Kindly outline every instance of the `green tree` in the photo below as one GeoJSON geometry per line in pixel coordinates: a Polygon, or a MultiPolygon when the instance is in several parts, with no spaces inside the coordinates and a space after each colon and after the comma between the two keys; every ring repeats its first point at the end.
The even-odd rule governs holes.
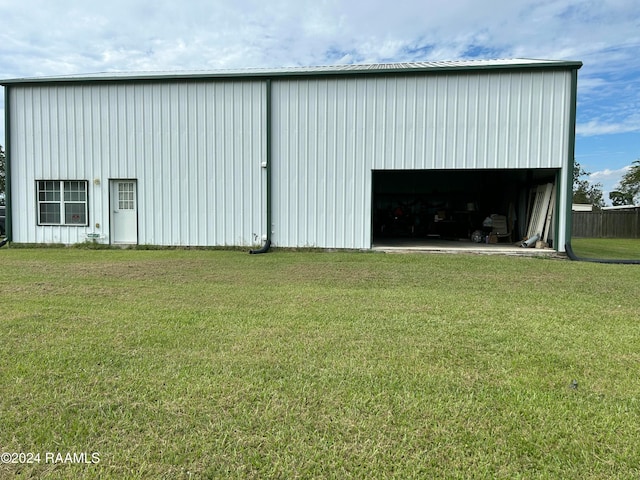
{"type": "Polygon", "coordinates": [[[5,152],[0,144],[0,205],[4,205],[5,201],[5,190],[6,168],[6,159],[5,152]]]}
{"type": "Polygon", "coordinates": [[[573,203],[582,204],[591,204],[598,208],[602,208],[605,204],[603,198],[602,183],[596,183],[592,184],[588,179],[584,178],[589,176],[590,172],[585,171],[578,162],[574,162],[573,181],[573,203]]]}
{"type": "Polygon", "coordinates": [[[613,205],[632,205],[640,203],[640,159],[636,159],[632,164],[628,171],[623,176],[620,182],[618,183],[616,191],[611,192],[609,195],[613,205]]]}
{"type": "Polygon", "coordinates": [[[633,205],[633,195],[626,192],[622,192],[617,190],[609,193],[609,198],[612,202],[613,207],[614,206],[633,205]]]}

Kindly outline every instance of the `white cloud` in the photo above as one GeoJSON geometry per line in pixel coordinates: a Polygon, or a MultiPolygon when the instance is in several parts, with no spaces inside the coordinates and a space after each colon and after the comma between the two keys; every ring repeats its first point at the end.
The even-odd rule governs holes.
{"type": "Polygon", "coordinates": [[[428,60],[452,60],[471,57],[496,58],[520,57],[581,60],[585,63],[579,74],[578,135],[587,136],[640,131],[640,69],[640,10],[636,0],[404,0],[391,2],[380,0],[271,0],[236,0],[229,2],[204,0],[174,1],[112,0],[105,2],[78,0],[0,0],[0,78],[55,75],[110,71],[187,70],[428,60]]]}
{"type": "Polygon", "coordinates": [[[576,134],[584,136],[604,135],[634,132],[640,132],[640,118],[637,116],[632,116],[620,122],[607,123],[597,119],[588,121],[589,122],[578,124],[576,127],[576,134]]]}
{"type": "Polygon", "coordinates": [[[589,180],[593,182],[605,182],[609,183],[613,180],[617,181],[626,173],[631,169],[630,165],[622,168],[613,170],[609,169],[605,169],[601,171],[594,172],[589,175],[589,180]]]}
{"type": "Polygon", "coordinates": [[[371,62],[397,60],[430,60],[453,59],[478,53],[506,57],[513,56],[582,59],[601,68],[637,57],[634,45],[638,44],[638,7],[627,1],[541,0],[479,2],[475,0],[427,1],[422,0],[376,1],[302,0],[298,2],[242,0],[224,3],[195,0],[181,3],[160,1],[151,4],[137,0],[101,2],[23,0],[12,5],[0,6],[4,32],[0,35],[0,56],[4,59],[0,74],[57,74],[120,69],[180,69],[304,65],[327,63],[340,59],[371,62]],[[623,48],[600,53],[612,44],[623,48]]]}
{"type": "Polygon", "coordinates": [[[630,165],[619,169],[606,169],[594,172],[589,175],[588,180],[591,184],[599,183],[602,187],[603,195],[606,204],[610,206],[609,193],[612,191],[616,190],[617,186],[626,172],[632,167],[630,165]]]}

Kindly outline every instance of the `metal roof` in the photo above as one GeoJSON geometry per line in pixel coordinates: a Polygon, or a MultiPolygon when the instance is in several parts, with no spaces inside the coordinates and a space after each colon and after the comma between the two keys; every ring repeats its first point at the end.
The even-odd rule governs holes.
{"type": "Polygon", "coordinates": [[[149,72],[109,72],[86,74],[22,78],[0,80],[0,85],[6,85],[28,83],[89,82],[98,81],[144,81],[232,78],[304,76],[345,75],[356,75],[394,73],[405,73],[453,71],[465,71],[507,69],[538,68],[549,68],[580,69],[582,62],[576,61],[526,59],[467,60],[400,63],[364,64],[278,68],[274,69],[258,68],[227,70],[213,70],[149,72]]]}

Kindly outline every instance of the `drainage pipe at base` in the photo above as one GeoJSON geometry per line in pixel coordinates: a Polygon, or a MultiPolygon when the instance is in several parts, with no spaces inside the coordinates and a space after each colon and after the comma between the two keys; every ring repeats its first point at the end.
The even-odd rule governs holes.
{"type": "Polygon", "coordinates": [[[270,248],[271,244],[271,240],[267,239],[265,243],[260,249],[256,250],[251,250],[250,249],[249,254],[260,254],[267,253],[270,248]]]}
{"type": "Polygon", "coordinates": [[[576,261],[581,261],[598,263],[611,264],[633,264],[640,265],[640,260],[634,260],[630,259],[626,260],[622,259],[603,259],[589,258],[577,257],[573,251],[570,242],[565,243],[565,250],[567,255],[571,260],[576,261]]]}

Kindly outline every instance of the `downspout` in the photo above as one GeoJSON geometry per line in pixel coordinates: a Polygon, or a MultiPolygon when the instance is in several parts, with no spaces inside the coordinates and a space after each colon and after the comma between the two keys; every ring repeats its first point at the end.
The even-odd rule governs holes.
{"type": "Polygon", "coordinates": [[[271,165],[272,161],[272,100],[271,96],[272,92],[271,79],[266,79],[266,163],[265,167],[266,173],[266,237],[264,245],[259,250],[250,250],[248,254],[260,254],[268,252],[271,246],[272,203],[272,193],[271,189],[272,177],[271,165]]]}
{"type": "Polygon", "coordinates": [[[5,85],[4,88],[5,114],[5,208],[5,239],[0,244],[0,248],[12,240],[12,226],[11,203],[11,166],[10,143],[11,131],[9,110],[10,112],[9,91],[9,87],[5,85]]]}

